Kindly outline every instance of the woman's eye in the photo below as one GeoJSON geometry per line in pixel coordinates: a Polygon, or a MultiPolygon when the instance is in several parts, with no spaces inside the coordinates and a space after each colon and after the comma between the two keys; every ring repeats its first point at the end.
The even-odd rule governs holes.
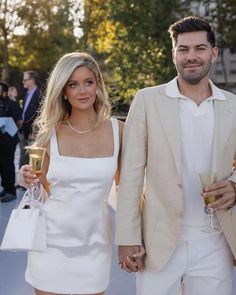
{"type": "Polygon", "coordinates": [[[86,81],[85,82],[86,87],[87,86],[91,86],[93,84],[93,80],[88,80],[86,81]]]}
{"type": "Polygon", "coordinates": [[[79,87],[78,86],[78,84],[73,82],[69,83],[68,82],[68,87],[73,88],[79,87]]]}

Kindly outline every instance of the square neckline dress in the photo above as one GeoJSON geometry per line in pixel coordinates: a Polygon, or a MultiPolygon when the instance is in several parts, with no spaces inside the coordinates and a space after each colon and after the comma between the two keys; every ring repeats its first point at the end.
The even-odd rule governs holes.
{"type": "Polygon", "coordinates": [[[109,280],[111,261],[111,252],[112,234],[111,221],[108,209],[108,198],[117,168],[117,163],[119,151],[119,128],[117,119],[111,118],[114,146],[113,156],[109,157],[95,158],[87,158],[64,156],[59,154],[56,132],[54,128],[52,132],[50,143],[50,161],[47,175],[47,179],[50,184],[50,196],[45,202],[43,208],[46,215],[47,241],[47,251],[43,252],[29,252],[26,272],[25,277],[26,281],[34,287],[43,291],[52,292],[60,294],[89,294],[101,292],[105,290],[109,284],[109,280]]]}

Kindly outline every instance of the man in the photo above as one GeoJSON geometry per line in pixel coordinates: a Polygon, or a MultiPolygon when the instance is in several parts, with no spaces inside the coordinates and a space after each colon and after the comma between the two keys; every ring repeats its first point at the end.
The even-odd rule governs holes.
{"type": "Polygon", "coordinates": [[[14,158],[16,146],[19,140],[18,133],[18,128],[20,128],[22,124],[21,115],[21,111],[20,107],[18,103],[12,100],[7,96],[8,90],[8,85],[4,82],[0,82],[0,165],[1,185],[3,189],[0,193],[0,199],[2,203],[9,202],[16,199],[15,176],[15,171],[14,158]]]}
{"type": "Polygon", "coordinates": [[[27,152],[25,150],[25,146],[27,146],[29,141],[32,137],[32,125],[37,115],[37,113],[40,103],[40,91],[38,87],[38,83],[39,79],[38,73],[34,71],[25,71],[23,77],[23,83],[24,87],[28,90],[25,97],[23,101],[23,112],[22,110],[23,125],[20,131],[21,146],[20,167],[25,164],[29,164],[29,160],[27,152]]]}
{"type": "Polygon", "coordinates": [[[178,76],[167,84],[148,88],[138,91],[131,106],[124,130],[122,166],[117,208],[116,225],[116,242],[119,246],[120,267],[128,271],[143,270],[137,273],[137,295],[178,295],[182,286],[184,295],[231,295],[233,260],[236,256],[236,217],[231,208],[235,203],[235,193],[236,173],[232,171],[232,164],[236,156],[236,96],[218,88],[209,80],[209,71],[212,63],[216,62],[218,50],[215,46],[215,37],[211,27],[206,20],[196,17],[187,17],[173,24],[169,29],[173,46],[173,60],[178,76]],[[215,210],[214,223],[218,223],[219,231],[209,233],[203,232],[208,222],[207,216],[204,212],[204,199],[207,191],[213,196],[217,196],[217,200],[207,207],[215,210]],[[217,172],[218,181],[214,184],[209,185],[203,193],[198,173],[217,172]],[[145,268],[143,268],[142,251],[142,244],[146,249],[145,268]],[[141,201],[145,173],[145,193],[141,201]]]}

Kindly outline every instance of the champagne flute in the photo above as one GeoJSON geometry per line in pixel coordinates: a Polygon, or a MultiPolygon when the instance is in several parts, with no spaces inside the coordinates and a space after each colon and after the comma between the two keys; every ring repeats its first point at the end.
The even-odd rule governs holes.
{"type": "MultiPolygon", "coordinates": [[[[201,231],[209,233],[212,232],[216,232],[220,230],[214,226],[213,221],[214,213],[214,209],[212,208],[208,208],[207,205],[216,201],[217,200],[217,196],[212,196],[210,191],[204,198],[204,202],[205,204],[204,210],[208,217],[209,222],[207,226],[201,231]]],[[[203,191],[204,192],[205,192],[205,188],[211,184],[215,183],[217,180],[217,173],[211,172],[213,173],[200,173],[199,175],[203,191]]]]}
{"type": "Polygon", "coordinates": [[[31,147],[27,149],[29,154],[30,164],[30,165],[32,168],[34,173],[39,176],[41,173],[42,165],[46,151],[46,148],[39,147],[35,146],[36,147],[31,147]]]}
{"type": "MultiPolygon", "coordinates": [[[[27,148],[29,155],[29,163],[33,170],[33,174],[34,173],[38,176],[42,174],[42,166],[44,158],[46,152],[46,148],[44,148],[35,146],[33,147],[27,148]]],[[[33,182],[32,187],[30,191],[31,205],[33,205],[34,200],[38,200],[40,196],[42,188],[40,183],[38,182],[33,182]]]]}

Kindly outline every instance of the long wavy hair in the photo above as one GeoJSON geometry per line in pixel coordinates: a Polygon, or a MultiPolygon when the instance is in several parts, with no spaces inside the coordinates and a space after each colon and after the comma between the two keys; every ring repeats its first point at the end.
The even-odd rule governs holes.
{"type": "Polygon", "coordinates": [[[101,121],[110,117],[110,112],[111,108],[108,96],[102,76],[98,65],[94,58],[87,53],[79,52],[75,52],[66,54],[60,58],[50,74],[45,95],[42,101],[42,104],[37,118],[34,125],[34,137],[35,139],[30,146],[39,146],[44,147],[48,145],[50,138],[52,129],[58,127],[63,120],[70,116],[71,112],[71,106],[68,100],[64,100],[63,90],[69,78],[74,71],[81,66],[85,66],[94,73],[97,84],[97,92],[94,105],[94,109],[98,116],[98,120],[101,121]]]}

